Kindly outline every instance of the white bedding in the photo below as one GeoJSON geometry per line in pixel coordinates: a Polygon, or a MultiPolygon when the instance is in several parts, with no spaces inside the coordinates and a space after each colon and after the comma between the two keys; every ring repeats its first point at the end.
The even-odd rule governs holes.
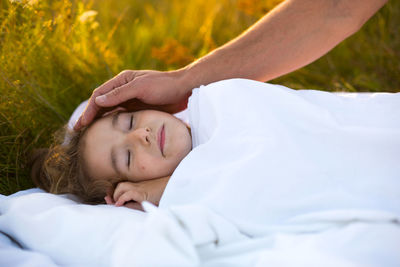
{"type": "Polygon", "coordinates": [[[92,206],[79,204],[65,196],[55,196],[33,189],[0,199],[0,267],[12,262],[16,265],[29,258],[30,266],[245,266],[400,266],[400,119],[400,94],[333,94],[316,91],[296,91],[280,86],[239,79],[232,79],[211,84],[194,90],[189,102],[189,118],[193,133],[194,149],[181,163],[171,178],[157,209],[148,203],[145,207],[147,213],[104,205],[92,206]],[[11,236],[22,246],[23,250],[1,233],[11,236]]]}
{"type": "Polygon", "coordinates": [[[230,219],[245,233],[252,236],[273,229],[284,227],[296,218],[313,213],[343,210],[352,214],[374,211],[382,211],[400,215],[400,93],[356,94],[336,94],[312,90],[294,90],[281,86],[241,79],[232,79],[214,83],[194,90],[189,102],[189,115],[195,147],[176,169],[167,186],[160,203],[160,207],[192,203],[200,203],[230,219]]]}

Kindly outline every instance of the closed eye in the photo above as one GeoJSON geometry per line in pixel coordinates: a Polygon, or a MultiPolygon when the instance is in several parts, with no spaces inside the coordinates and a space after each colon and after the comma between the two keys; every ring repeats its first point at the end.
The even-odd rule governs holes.
{"type": "Polygon", "coordinates": [[[128,151],[128,162],[127,160],[128,164],[127,163],[128,166],[128,170],[130,166],[131,153],[129,149],[128,151]]]}
{"type": "Polygon", "coordinates": [[[131,130],[132,129],[133,121],[133,115],[131,115],[130,124],[129,130],[130,129],[131,130]]]}

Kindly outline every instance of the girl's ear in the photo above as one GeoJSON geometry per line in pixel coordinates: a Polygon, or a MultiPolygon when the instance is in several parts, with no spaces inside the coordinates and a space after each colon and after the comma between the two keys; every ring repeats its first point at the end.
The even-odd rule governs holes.
{"type": "Polygon", "coordinates": [[[119,106],[115,108],[110,111],[106,112],[101,116],[104,117],[119,111],[123,111],[123,112],[127,111],[127,109],[123,107],[121,107],[119,106]]]}

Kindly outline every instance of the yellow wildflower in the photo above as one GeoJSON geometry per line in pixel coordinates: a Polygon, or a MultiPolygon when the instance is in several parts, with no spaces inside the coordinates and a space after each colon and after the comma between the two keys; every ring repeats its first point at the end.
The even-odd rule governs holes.
{"type": "Polygon", "coordinates": [[[82,23],[86,23],[93,22],[95,19],[98,13],[97,11],[93,10],[89,10],[87,11],[86,11],[80,15],[79,20],[82,23]]]}

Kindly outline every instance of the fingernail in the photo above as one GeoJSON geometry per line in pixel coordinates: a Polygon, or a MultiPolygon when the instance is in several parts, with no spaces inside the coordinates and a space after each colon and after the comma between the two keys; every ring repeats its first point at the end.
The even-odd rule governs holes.
{"type": "Polygon", "coordinates": [[[102,95],[95,98],[96,102],[97,103],[101,104],[105,102],[106,98],[106,96],[102,95]]]}

